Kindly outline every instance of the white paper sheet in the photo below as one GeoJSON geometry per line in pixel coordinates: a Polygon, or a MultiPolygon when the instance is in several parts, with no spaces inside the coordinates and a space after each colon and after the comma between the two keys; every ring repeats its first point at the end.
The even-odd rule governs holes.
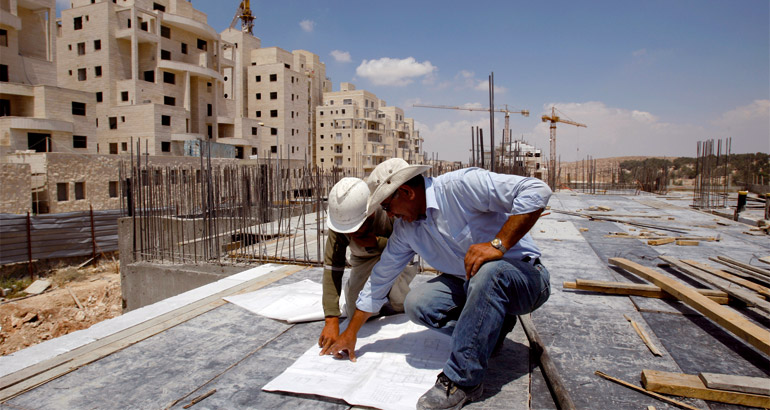
{"type": "Polygon", "coordinates": [[[280,375],[262,388],[267,391],[281,391],[306,394],[312,394],[341,399],[352,405],[369,406],[385,410],[414,409],[420,396],[433,386],[449,355],[449,337],[445,335],[410,322],[404,314],[370,321],[360,329],[356,350],[357,362],[336,359],[331,356],[319,356],[320,349],[315,343],[299,359],[280,375]]]}
{"type": "MultiPolygon", "coordinates": [[[[223,298],[227,301],[257,314],[279,320],[284,320],[290,323],[324,320],[324,315],[322,301],[322,284],[306,279],[301,281],[290,284],[263,289],[248,293],[223,298]]],[[[340,308],[344,317],[345,307],[344,291],[340,298],[340,308]]]]}

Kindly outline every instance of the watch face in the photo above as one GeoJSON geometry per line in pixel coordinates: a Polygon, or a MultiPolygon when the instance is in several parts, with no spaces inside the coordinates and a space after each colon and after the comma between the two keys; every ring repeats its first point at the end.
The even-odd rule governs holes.
{"type": "Polygon", "coordinates": [[[496,248],[500,248],[502,245],[502,241],[498,238],[496,238],[491,241],[491,245],[496,248]]]}

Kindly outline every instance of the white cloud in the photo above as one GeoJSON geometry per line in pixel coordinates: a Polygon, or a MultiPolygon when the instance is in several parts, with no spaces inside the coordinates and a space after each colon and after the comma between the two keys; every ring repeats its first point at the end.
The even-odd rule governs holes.
{"type": "Polygon", "coordinates": [[[770,152],[770,100],[756,100],[752,103],[727,111],[710,123],[717,129],[708,137],[716,139],[730,137],[732,138],[732,153],[770,152]]]}
{"type": "MultiPolygon", "coordinates": [[[[699,123],[681,123],[665,122],[650,112],[609,107],[602,102],[564,103],[556,104],[557,109],[574,121],[586,124],[588,128],[580,128],[570,125],[557,123],[557,155],[561,155],[562,161],[571,161],[583,159],[588,155],[597,158],[626,155],[685,156],[694,157],[697,153],[697,142],[712,139],[732,138],[732,153],[770,151],[770,100],[757,100],[748,105],[725,112],[710,124],[706,121],[699,123]]],[[[544,149],[548,149],[549,123],[540,123],[532,129],[538,143],[544,149]]],[[[550,113],[551,103],[543,106],[543,113],[550,113]]]]}
{"type": "Polygon", "coordinates": [[[632,52],[632,56],[635,57],[639,57],[643,56],[647,54],[647,50],[645,48],[641,48],[643,49],[636,50],[632,52]]]}
{"type": "Polygon", "coordinates": [[[420,63],[416,61],[412,56],[404,59],[394,59],[385,57],[377,60],[365,60],[357,67],[356,72],[358,76],[366,78],[376,85],[404,86],[412,83],[415,78],[428,76],[438,69],[428,61],[420,63]]]}
{"type": "Polygon", "coordinates": [[[313,32],[315,23],[311,20],[306,19],[306,20],[301,21],[299,24],[302,29],[306,32],[313,32]]]}
{"type": "Polygon", "coordinates": [[[352,61],[351,57],[349,52],[337,50],[333,50],[330,54],[335,60],[335,61],[340,62],[347,63],[352,61]]]}
{"type": "MultiPolygon", "coordinates": [[[[757,100],[727,111],[710,121],[706,120],[693,123],[677,123],[664,121],[654,113],[647,111],[612,107],[597,101],[544,104],[540,113],[533,111],[530,118],[511,118],[511,131],[515,139],[525,135],[527,142],[541,149],[547,159],[549,154],[549,124],[541,121],[542,114],[550,114],[552,105],[556,106],[562,118],[585,124],[587,128],[561,123],[556,123],[557,155],[564,163],[584,159],[589,155],[596,158],[637,155],[662,156],[683,156],[694,157],[697,153],[697,142],[706,140],[731,138],[731,153],[770,152],[770,100],[757,100]]],[[[458,117],[456,121],[443,121],[433,122],[425,120],[426,116],[414,115],[421,125],[421,135],[425,140],[425,152],[438,152],[441,159],[468,161],[469,155],[471,126],[482,126],[488,145],[489,115],[485,112],[479,112],[477,119],[466,116],[458,117]]],[[[495,129],[497,138],[502,132],[502,116],[496,116],[495,129]]]]}
{"type": "MultiPolygon", "coordinates": [[[[471,155],[471,127],[482,127],[485,145],[485,149],[489,150],[489,117],[487,112],[475,113],[476,118],[464,118],[454,121],[442,121],[432,124],[425,123],[415,120],[415,128],[420,131],[420,135],[424,140],[424,151],[428,153],[438,152],[439,159],[468,162],[471,155]]],[[[501,121],[495,119],[495,126],[496,130],[501,130],[501,121]]],[[[502,134],[496,131],[497,136],[502,134]]],[[[498,137],[496,145],[500,142],[498,137]]]]}
{"type": "MultiPolygon", "coordinates": [[[[475,90],[480,91],[488,92],[489,90],[489,80],[482,80],[477,82],[474,88],[475,90]]],[[[507,88],[500,86],[496,85],[495,84],[494,89],[495,94],[501,94],[507,92],[507,88]]]]}

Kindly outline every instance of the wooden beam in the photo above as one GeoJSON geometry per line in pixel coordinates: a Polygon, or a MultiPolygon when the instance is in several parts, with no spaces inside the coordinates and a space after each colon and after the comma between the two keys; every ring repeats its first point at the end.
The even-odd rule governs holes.
{"type": "Polygon", "coordinates": [[[748,279],[753,280],[765,286],[770,286],[770,277],[765,276],[761,274],[748,270],[740,268],[739,267],[720,260],[715,257],[709,257],[709,260],[716,262],[723,265],[722,270],[728,273],[748,279]]]}
{"type": "Polygon", "coordinates": [[[676,240],[676,239],[668,237],[670,238],[655,239],[651,239],[647,241],[647,244],[653,246],[657,246],[672,243],[676,240]]]}
{"type": "Polygon", "coordinates": [[[676,240],[676,245],[681,246],[697,246],[699,245],[699,241],[693,240],[676,240]]]}
{"type": "Polygon", "coordinates": [[[770,289],[750,281],[736,276],[710,266],[706,264],[704,264],[691,260],[682,260],[682,262],[722,278],[750,289],[766,297],[770,297],[770,289]]]}
{"type": "Polygon", "coordinates": [[[770,264],[770,256],[766,256],[758,258],[759,261],[768,264],[770,264]]]}
{"type": "Polygon", "coordinates": [[[669,256],[659,256],[659,258],[672,265],[682,272],[690,276],[708,283],[727,293],[731,296],[742,301],[751,307],[756,307],[770,316],[770,303],[760,298],[757,294],[745,289],[734,286],[729,282],[715,276],[711,276],[705,272],[685,264],[677,259],[669,256]]]}
{"type": "Polygon", "coordinates": [[[705,386],[711,389],[734,391],[739,392],[770,396],[770,378],[733,375],[700,372],[698,376],[703,382],[705,386]]]}
{"type": "Polygon", "coordinates": [[[770,333],[762,328],[749,321],[735,311],[715,303],[692,288],[674,279],[668,277],[650,268],[638,264],[623,258],[610,258],[608,263],[622,268],[652,282],[659,287],[687,304],[749,344],[766,354],[770,354],[770,333]]]}
{"type": "Polygon", "coordinates": [[[747,393],[733,392],[713,389],[709,389],[697,375],[693,375],[667,372],[644,369],[641,376],[643,386],[648,390],[659,393],[670,394],[680,396],[747,406],[765,408],[770,408],[770,397],[747,393]]]}
{"type": "Polygon", "coordinates": [[[718,256],[718,259],[725,262],[753,272],[758,273],[766,277],[770,277],[770,270],[765,269],[757,267],[752,265],[746,264],[731,258],[723,256],[718,256]]]}
{"type": "MultiPolygon", "coordinates": [[[[676,299],[675,297],[654,285],[619,282],[603,281],[576,279],[576,282],[563,282],[563,288],[584,290],[608,294],[637,296],[666,299],[676,299]]],[[[728,294],[720,290],[704,289],[697,289],[695,290],[719,304],[728,304],[728,294]]]]}

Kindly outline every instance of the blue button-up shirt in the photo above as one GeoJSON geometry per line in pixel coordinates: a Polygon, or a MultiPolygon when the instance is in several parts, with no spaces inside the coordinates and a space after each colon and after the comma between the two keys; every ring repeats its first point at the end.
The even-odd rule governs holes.
{"type": "MultiPolygon", "coordinates": [[[[409,223],[399,218],[394,223],[393,232],[379,262],[375,266],[356,303],[358,309],[368,312],[377,312],[385,302],[395,279],[417,252],[429,265],[442,272],[465,278],[464,257],[471,244],[489,242],[494,238],[510,216],[529,213],[545,207],[552,192],[543,181],[535,178],[493,173],[479,168],[467,168],[432,178],[425,178],[426,218],[409,223]]],[[[528,232],[524,237],[504,254],[503,259],[509,261],[520,260],[527,256],[534,260],[540,256],[540,252],[528,232]]]]}

